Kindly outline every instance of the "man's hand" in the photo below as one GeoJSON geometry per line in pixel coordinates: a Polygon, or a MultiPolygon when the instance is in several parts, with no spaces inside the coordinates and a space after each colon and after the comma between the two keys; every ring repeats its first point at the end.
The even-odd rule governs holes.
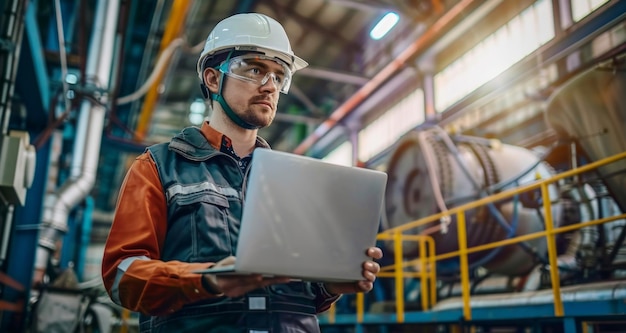
{"type": "MultiPolygon", "coordinates": [[[[355,283],[325,283],[325,287],[328,292],[332,294],[348,294],[362,292],[368,292],[373,288],[373,284],[376,278],[376,274],[380,271],[380,265],[372,260],[363,261],[363,269],[362,274],[364,279],[355,283]]],[[[383,254],[381,249],[377,247],[372,247],[367,250],[367,254],[370,258],[378,260],[382,258],[383,254]]]]}
{"type": "MultiPolygon", "coordinates": [[[[218,275],[206,274],[202,276],[217,296],[239,297],[253,290],[275,284],[289,283],[290,279],[285,277],[271,277],[273,278],[264,277],[260,274],[242,275],[218,275]]],[[[216,263],[213,267],[225,266],[234,264],[236,259],[234,256],[230,256],[216,263]]]]}

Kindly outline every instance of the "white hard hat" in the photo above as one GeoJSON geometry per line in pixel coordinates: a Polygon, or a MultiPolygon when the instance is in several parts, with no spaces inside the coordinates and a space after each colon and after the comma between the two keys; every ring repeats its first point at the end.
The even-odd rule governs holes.
{"type": "Polygon", "coordinates": [[[295,55],[291,48],[288,37],[283,27],[274,19],[262,14],[254,13],[235,14],[223,20],[216,25],[207,38],[205,45],[197,63],[197,73],[202,80],[202,75],[203,65],[207,57],[217,54],[221,51],[232,49],[236,51],[251,52],[260,52],[270,57],[278,58],[287,64],[293,72],[306,67],[308,63],[295,55]]]}

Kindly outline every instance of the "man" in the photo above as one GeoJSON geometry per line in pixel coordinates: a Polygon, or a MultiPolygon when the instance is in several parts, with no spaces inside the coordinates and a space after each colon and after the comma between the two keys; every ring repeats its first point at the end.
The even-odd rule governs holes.
{"type": "MultiPolygon", "coordinates": [[[[115,303],[140,313],[140,332],[320,332],[316,314],[325,311],[344,293],[366,292],[371,290],[380,266],[371,259],[363,263],[363,280],[356,283],[330,283],[292,282],[287,278],[264,278],[258,275],[199,275],[192,271],[233,263],[242,212],[242,189],[253,151],[257,147],[269,148],[267,143],[257,135],[258,129],[270,125],[275,115],[279,94],[287,92],[294,72],[306,66],[306,62],[293,54],[285,31],[278,22],[261,14],[238,14],[220,21],[208,37],[197,66],[205,96],[211,99],[213,110],[210,122],[205,122],[200,129],[194,127],[186,128],[168,143],[149,147],[131,166],[120,191],[116,212],[103,257],[102,272],[106,289],[115,303]]],[[[374,247],[368,250],[368,256],[375,259],[382,258],[381,249],[374,247]]]]}

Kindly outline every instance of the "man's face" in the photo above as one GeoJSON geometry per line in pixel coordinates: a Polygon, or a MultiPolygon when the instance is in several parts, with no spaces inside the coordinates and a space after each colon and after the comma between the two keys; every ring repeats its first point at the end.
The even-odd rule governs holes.
{"type": "MultiPolygon", "coordinates": [[[[271,76],[264,84],[242,80],[228,75],[224,75],[225,80],[222,92],[224,98],[233,110],[241,119],[249,124],[261,127],[266,127],[270,125],[275,117],[280,91],[279,83],[278,85],[271,76]]],[[[255,59],[253,65],[253,71],[263,74],[267,73],[282,74],[284,67],[274,61],[265,59],[255,59]]]]}

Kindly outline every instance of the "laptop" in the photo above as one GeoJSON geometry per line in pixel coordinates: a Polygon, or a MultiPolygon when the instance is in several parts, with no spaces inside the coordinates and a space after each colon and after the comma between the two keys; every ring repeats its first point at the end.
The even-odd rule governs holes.
{"type": "Polygon", "coordinates": [[[374,246],[383,207],[383,200],[387,179],[387,173],[369,169],[336,165],[318,159],[290,153],[261,148],[254,151],[244,202],[239,238],[236,250],[236,263],[231,266],[215,267],[195,272],[205,274],[261,274],[265,276],[283,276],[305,281],[338,282],[348,282],[362,280],[362,263],[367,260],[366,251],[369,247],[374,246]]]}

